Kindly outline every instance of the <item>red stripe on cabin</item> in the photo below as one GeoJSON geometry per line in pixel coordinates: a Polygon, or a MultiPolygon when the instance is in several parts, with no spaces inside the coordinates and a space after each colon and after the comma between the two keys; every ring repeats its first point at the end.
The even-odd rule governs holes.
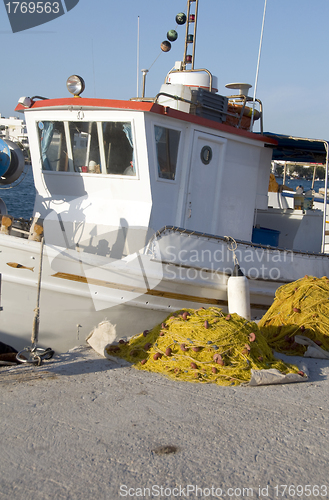
{"type": "Polygon", "coordinates": [[[26,111],[50,108],[67,109],[72,107],[79,110],[84,109],[96,108],[126,110],[148,112],[162,115],[166,115],[178,120],[195,124],[223,132],[233,134],[273,145],[277,145],[277,140],[242,129],[238,129],[232,126],[180,111],[151,102],[114,100],[106,99],[86,98],[70,97],[72,98],[48,99],[35,101],[30,108],[26,108],[19,104],[16,106],[15,111],[22,112],[26,111]]]}

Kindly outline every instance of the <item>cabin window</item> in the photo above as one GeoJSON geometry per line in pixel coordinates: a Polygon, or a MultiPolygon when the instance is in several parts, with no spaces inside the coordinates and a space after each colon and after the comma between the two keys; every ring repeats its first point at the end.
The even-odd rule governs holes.
{"type": "Polygon", "coordinates": [[[69,122],[69,142],[71,143],[73,160],[74,167],[74,171],[78,172],[93,173],[101,173],[101,164],[99,143],[97,129],[97,122],[87,122],[83,123],[79,122],[69,122]]]}
{"type": "Polygon", "coordinates": [[[136,176],[136,169],[132,130],[131,122],[78,122],[40,121],[38,124],[42,165],[44,171],[78,172],[87,173],[136,176]]]}
{"type": "Polygon", "coordinates": [[[51,171],[52,170],[58,171],[65,170],[65,164],[68,168],[68,156],[66,147],[62,148],[65,141],[64,124],[61,122],[50,122],[46,121],[44,122],[40,121],[38,125],[41,149],[41,155],[43,170],[51,171]]]}
{"type": "Polygon", "coordinates": [[[120,122],[103,122],[102,129],[103,140],[105,152],[106,170],[108,174],[125,175],[129,175],[136,176],[133,140],[131,123],[127,122],[126,123],[120,122]]]}
{"type": "Polygon", "coordinates": [[[158,168],[158,172],[159,178],[166,179],[175,180],[179,142],[180,136],[180,131],[175,130],[162,127],[155,125],[155,135],[157,158],[158,168]]]}

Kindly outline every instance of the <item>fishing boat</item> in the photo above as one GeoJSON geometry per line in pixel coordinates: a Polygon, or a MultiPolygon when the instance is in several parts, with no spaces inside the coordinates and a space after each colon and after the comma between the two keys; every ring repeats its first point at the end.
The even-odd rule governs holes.
{"type": "MultiPolygon", "coordinates": [[[[22,97],[15,110],[24,112],[28,132],[36,194],[33,217],[30,222],[18,220],[2,206],[2,223],[0,237],[0,269],[2,281],[0,324],[1,340],[19,349],[29,342],[39,284],[40,343],[62,352],[82,342],[95,326],[106,319],[115,325],[117,338],[128,337],[151,327],[179,309],[218,306],[228,310],[228,281],[238,268],[248,280],[252,316],[260,316],[268,308],[278,287],[306,275],[322,276],[329,274],[329,256],[322,252],[322,215],[318,212],[268,207],[268,188],[272,156],[279,143],[278,137],[263,132],[263,107],[261,101],[248,95],[250,85],[243,83],[227,84],[228,96],[217,93],[217,80],[211,71],[194,67],[198,0],[188,0],[187,11],[176,16],[177,24],[186,24],[184,56],[168,74],[155,98],[138,97],[127,101],[81,97],[85,81],[75,74],[66,83],[71,96],[57,99],[22,97]]],[[[16,147],[1,141],[1,183],[14,183],[23,170],[22,157],[16,147]]],[[[176,34],[171,33],[161,47],[167,51],[176,34]]]]}
{"type": "MultiPolygon", "coordinates": [[[[328,198],[328,145],[327,141],[321,140],[300,138],[289,136],[284,136],[275,134],[266,134],[277,138],[278,144],[273,153],[273,160],[279,159],[284,163],[283,184],[279,185],[274,179],[274,174],[270,180],[268,198],[268,204],[270,208],[283,209],[291,214],[294,209],[294,214],[298,214],[297,210],[301,215],[317,213],[322,219],[321,251],[324,253],[329,253],[329,243],[328,198]],[[294,190],[285,185],[286,171],[287,164],[291,163],[304,165],[313,169],[313,177],[310,189],[304,189],[303,183],[303,179],[300,180],[300,185],[294,190]],[[314,186],[317,165],[325,165],[325,187],[316,192],[314,186]]],[[[301,236],[306,238],[308,234],[306,230],[301,236]]]]}
{"type": "MultiPolygon", "coordinates": [[[[310,191],[301,193],[293,191],[284,190],[276,195],[269,193],[269,203],[271,207],[283,208],[289,211],[292,209],[297,210],[301,210],[303,214],[307,210],[312,209],[313,213],[315,211],[321,212],[322,218],[324,217],[325,201],[325,197],[320,188],[319,192],[310,191]]],[[[326,221],[325,226],[322,226],[322,241],[324,241],[323,250],[325,253],[329,253],[329,226],[328,215],[326,215],[326,221]]],[[[327,208],[326,214],[328,214],[328,207],[329,201],[327,198],[326,203],[327,208]]]]}

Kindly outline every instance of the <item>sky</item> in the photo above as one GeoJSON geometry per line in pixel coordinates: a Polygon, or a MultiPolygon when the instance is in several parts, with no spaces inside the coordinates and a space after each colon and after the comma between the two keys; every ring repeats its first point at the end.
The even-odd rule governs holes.
{"type": "MultiPolygon", "coordinates": [[[[65,81],[72,73],[82,76],[87,84],[83,97],[126,99],[137,96],[137,73],[139,77],[139,89],[141,94],[141,69],[149,69],[146,82],[146,96],[153,96],[158,93],[167,73],[177,61],[183,59],[185,26],[176,26],[175,17],[180,12],[186,12],[187,0],[80,0],[76,7],[58,18],[35,28],[12,34],[4,1],[0,3],[0,34],[2,62],[0,85],[0,112],[3,117],[22,116],[14,111],[20,97],[38,95],[51,98],[69,97],[65,81]],[[170,52],[162,53],[160,46],[169,29],[176,29],[179,35],[170,52]],[[138,17],[139,21],[139,71],[137,71],[137,47],[138,17]]],[[[267,6],[256,97],[263,102],[265,131],[319,139],[329,139],[329,95],[328,91],[329,73],[329,0],[267,0],[267,6]]],[[[225,96],[231,92],[224,88],[226,83],[245,82],[252,84],[251,96],[254,88],[265,0],[199,0],[199,12],[196,43],[195,68],[206,68],[218,77],[218,92],[225,96]]]]}

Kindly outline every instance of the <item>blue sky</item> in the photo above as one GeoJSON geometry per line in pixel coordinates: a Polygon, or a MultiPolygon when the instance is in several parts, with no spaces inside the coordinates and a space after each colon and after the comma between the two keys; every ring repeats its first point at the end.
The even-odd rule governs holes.
{"type": "MultiPolygon", "coordinates": [[[[175,17],[178,12],[186,11],[187,0],[80,0],[77,6],[63,16],[39,27],[18,33],[12,34],[4,3],[0,3],[0,38],[2,50],[0,109],[2,116],[15,116],[14,109],[19,97],[38,95],[55,98],[68,96],[65,79],[72,74],[82,75],[86,83],[85,97],[128,99],[136,95],[137,19],[140,18],[140,69],[152,67],[147,77],[146,94],[151,97],[158,92],[167,72],[183,57],[185,26],[177,26],[179,36],[169,53],[161,53],[160,45],[169,29],[176,29],[175,17]]],[[[306,137],[329,139],[328,117],[329,113],[328,81],[329,77],[328,53],[329,45],[329,1],[324,0],[268,0],[257,94],[264,107],[264,128],[268,131],[306,137]]],[[[206,68],[219,78],[219,93],[228,94],[224,84],[232,82],[247,82],[254,85],[264,4],[264,0],[199,0],[199,15],[195,67],[206,68]]]]}

